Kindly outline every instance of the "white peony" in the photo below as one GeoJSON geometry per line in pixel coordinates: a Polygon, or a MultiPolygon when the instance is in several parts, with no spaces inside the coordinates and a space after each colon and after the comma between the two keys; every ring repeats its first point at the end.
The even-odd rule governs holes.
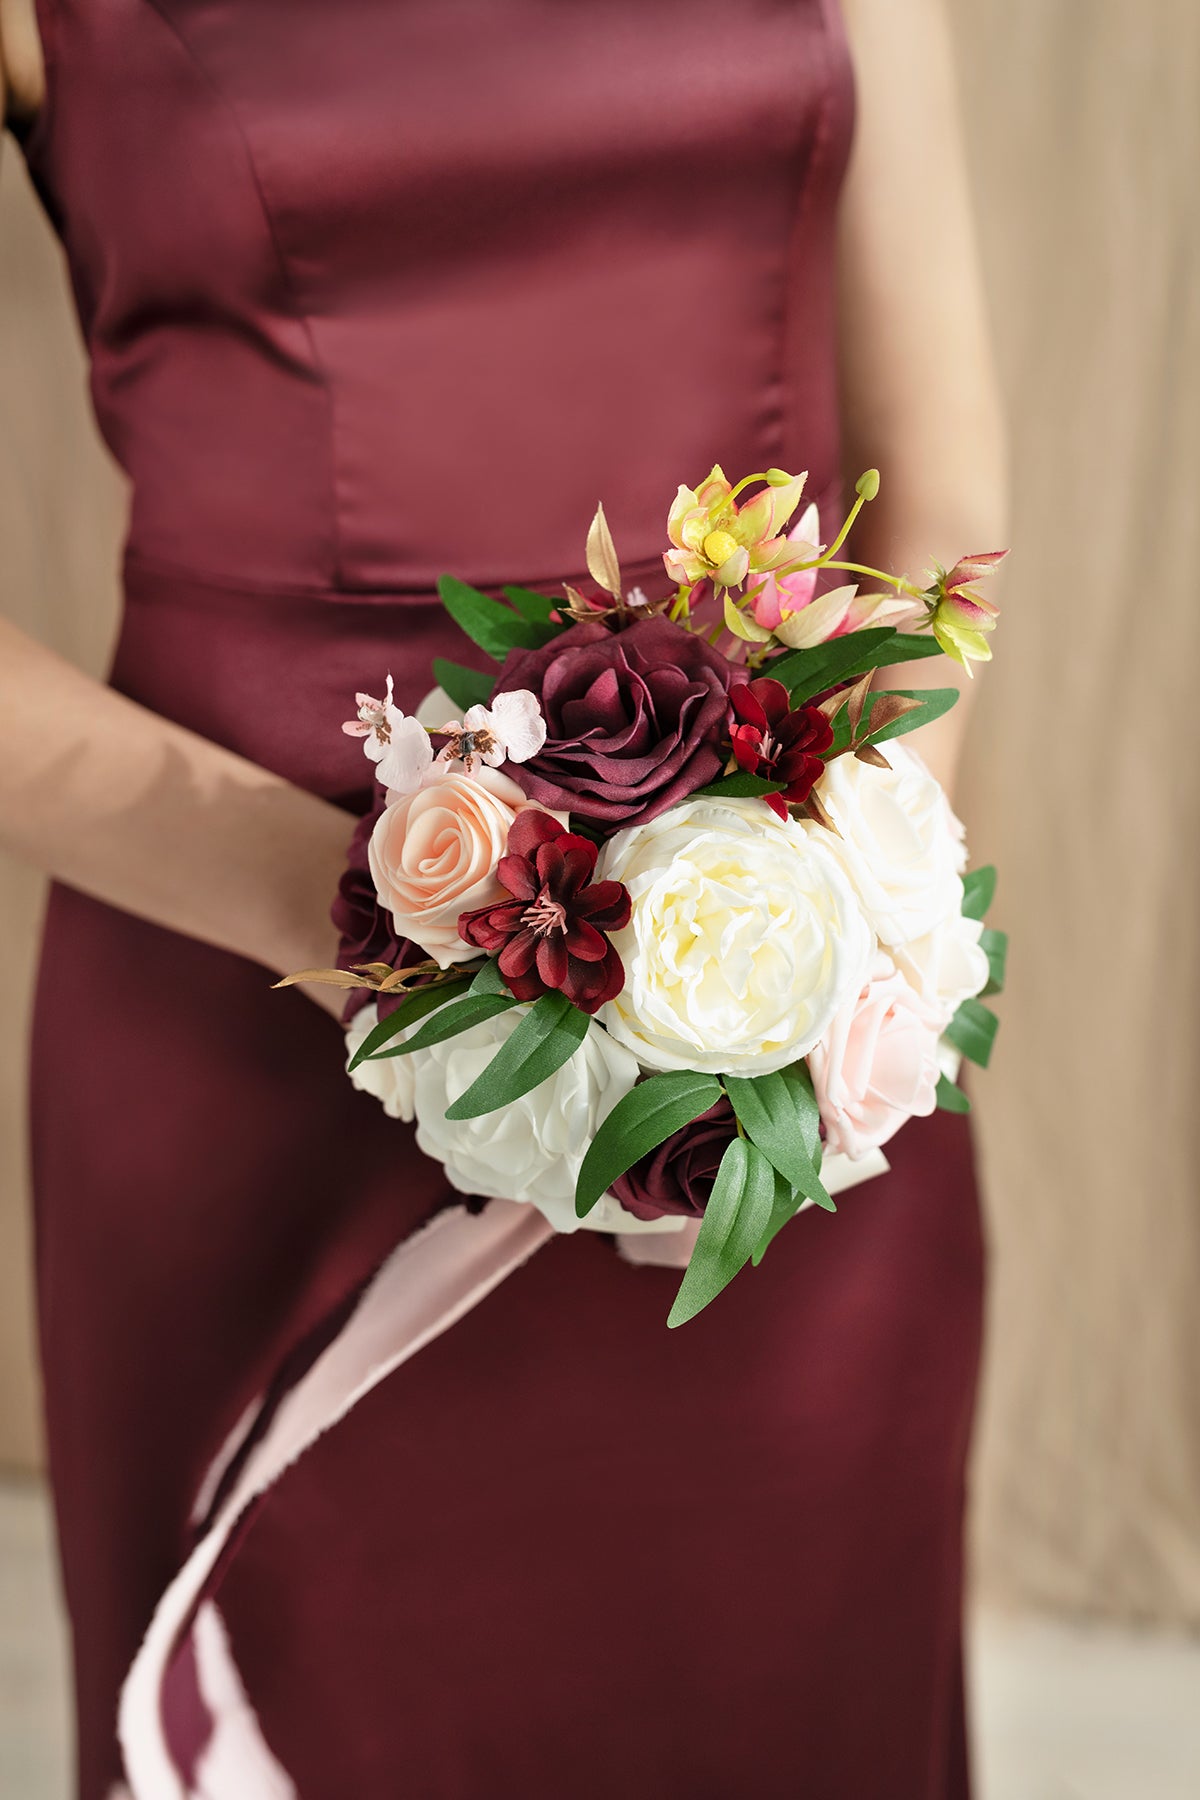
{"type": "Polygon", "coordinates": [[[421,1150],[444,1164],[449,1182],[461,1192],[478,1196],[506,1198],[536,1205],[558,1232],[574,1232],[580,1225],[574,1206],[575,1185],[582,1160],[600,1123],[636,1082],[639,1071],[634,1057],[600,1029],[591,1029],[571,1059],[537,1088],[499,1109],[470,1120],[450,1121],[444,1114],[481,1073],[529,1009],[515,1007],[455,1037],[398,1060],[412,1065],[412,1094],[417,1120],[417,1142],[421,1150]]]}
{"type": "Polygon", "coordinates": [[[597,877],[624,881],[633,902],[630,924],[611,936],[626,966],[626,987],[603,1011],[603,1024],[649,1068],[750,1074],[782,1069],[813,1049],[843,1001],[861,987],[873,943],[853,890],[827,846],[829,833],[792,820],[780,820],[760,801],[695,798],[639,826],[616,833],[601,854],[597,877]]]}
{"type": "Polygon", "coordinates": [[[961,914],[963,891],[961,874],[966,858],[963,828],[950,807],[942,788],[914,752],[891,740],[881,749],[890,766],[880,769],[846,754],[830,762],[815,791],[841,836],[826,833],[826,842],[849,878],[880,941],[891,947],[922,938],[948,919],[961,914]]]}
{"type": "Polygon", "coordinates": [[[990,968],[987,956],[980,943],[983,923],[965,917],[959,912],[949,916],[923,937],[893,947],[892,954],[900,971],[938,1018],[941,1031],[948,1025],[963,1000],[979,994],[989,981],[990,968]]]}
{"type": "MultiPolygon", "coordinates": [[[[411,1122],[414,1114],[412,1057],[397,1056],[376,1060],[366,1060],[349,1073],[355,1087],[372,1095],[379,1100],[388,1116],[411,1122]]],[[[351,1059],[378,1021],[378,1012],[375,1003],[360,1009],[346,1030],[347,1062],[351,1059]]]]}

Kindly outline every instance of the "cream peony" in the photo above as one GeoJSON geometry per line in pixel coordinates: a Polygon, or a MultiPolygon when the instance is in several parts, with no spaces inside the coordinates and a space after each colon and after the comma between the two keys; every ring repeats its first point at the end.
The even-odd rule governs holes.
{"type": "MultiPolygon", "coordinates": [[[[406,1121],[412,1121],[414,1114],[412,1057],[398,1056],[363,1062],[349,1073],[353,1086],[378,1098],[388,1116],[406,1121]]],[[[360,1009],[346,1030],[347,1062],[352,1058],[378,1021],[377,1006],[372,1004],[360,1009]]]]}
{"type": "Polygon", "coordinates": [[[823,1038],[807,1059],[825,1131],[827,1152],[857,1160],[888,1141],[911,1116],[928,1116],[934,1109],[939,1072],[939,1017],[916,993],[885,951],[876,951],[864,988],[841,1007],[823,1038]]]}
{"type": "MultiPolygon", "coordinates": [[[[479,1196],[507,1198],[536,1205],[558,1232],[573,1232],[581,1225],[574,1208],[575,1184],[583,1157],[600,1123],[638,1079],[635,1057],[601,1030],[592,1029],[567,1064],[531,1092],[496,1111],[471,1120],[448,1121],[444,1113],[486,1067],[528,1009],[515,1007],[453,1038],[398,1060],[411,1063],[419,1148],[444,1164],[449,1182],[461,1192],[479,1196]]],[[[621,1231],[629,1228],[628,1216],[617,1212],[621,1231]]]]}
{"type": "Polygon", "coordinates": [[[915,752],[890,740],[881,749],[890,766],[881,769],[844,754],[830,763],[814,791],[841,835],[826,834],[826,842],[849,878],[879,939],[889,947],[922,938],[945,920],[961,913],[963,890],[961,874],[966,858],[963,828],[954,815],[942,789],[915,752]]]}
{"type": "Polygon", "coordinates": [[[987,955],[981,946],[982,923],[955,912],[924,936],[893,948],[892,953],[899,969],[934,1014],[942,1031],[949,1024],[962,1001],[979,994],[988,982],[990,971],[987,955]]]}
{"type": "Polygon", "coordinates": [[[602,1022],[646,1067],[746,1074],[775,1071],[803,1057],[822,1036],[839,1006],[862,985],[873,940],[853,891],[827,847],[828,833],[791,820],[779,820],[761,801],[696,798],[612,838],[601,854],[597,875],[625,883],[633,900],[630,926],[611,935],[627,969],[625,990],[603,1010],[602,1022]]]}
{"type": "Polygon", "coordinates": [[[375,826],[368,847],[369,867],[381,904],[391,913],[398,936],[410,938],[442,967],[476,958],[479,952],[459,937],[459,915],[506,897],[495,875],[498,860],[505,854],[508,831],[517,812],[530,804],[521,789],[500,771],[485,767],[472,774],[449,772],[414,791],[392,799],[375,826]]]}

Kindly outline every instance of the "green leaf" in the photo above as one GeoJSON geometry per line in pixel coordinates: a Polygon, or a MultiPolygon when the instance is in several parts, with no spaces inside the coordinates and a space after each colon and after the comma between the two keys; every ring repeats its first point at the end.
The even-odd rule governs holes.
{"type": "Polygon", "coordinates": [[[782,791],[785,784],[771,781],[747,771],[738,770],[698,790],[692,797],[710,797],[719,799],[756,797],[770,793],[782,791]]]}
{"type": "Polygon", "coordinates": [[[384,1047],[405,1028],[462,994],[468,984],[464,978],[417,988],[408,993],[398,1007],[377,1022],[349,1062],[348,1067],[351,1071],[365,1060],[376,1058],[384,1047]]]}
{"type": "Polygon", "coordinates": [[[829,687],[854,679],[871,670],[942,654],[941,647],[931,635],[896,632],[887,627],[872,627],[806,650],[791,652],[762,671],[783,681],[790,688],[794,705],[799,705],[829,687]]]}
{"type": "Polygon", "coordinates": [[[761,672],[779,680],[789,689],[794,707],[855,675],[877,667],[882,646],[897,635],[890,627],[876,627],[833,639],[812,648],[792,651],[766,666],[761,672]]]}
{"type": "Polygon", "coordinates": [[[435,681],[463,713],[474,704],[486,704],[491,698],[496,678],[443,658],[434,658],[432,667],[435,681]]]}
{"type": "Polygon", "coordinates": [[[804,1198],[777,1169],[775,1175],[775,1190],[770,1217],[751,1259],[754,1268],[759,1266],[770,1244],[778,1233],[799,1211],[804,1198]]]}
{"type": "Polygon", "coordinates": [[[489,958],[475,975],[472,981],[470,990],[472,994],[505,995],[511,997],[511,992],[500,971],[497,958],[489,958]]]}
{"type": "Polygon", "coordinates": [[[601,1124],[583,1160],[577,1182],[575,1201],[578,1216],[585,1217],[617,1178],[674,1133],[703,1114],[721,1098],[721,1085],[714,1076],[692,1071],[669,1071],[653,1075],[637,1085],[619,1101],[601,1124]]]}
{"type": "Polygon", "coordinates": [[[769,1161],[755,1145],[738,1136],[727,1145],[703,1218],[697,1241],[666,1323],[674,1329],[696,1316],[721,1292],[751,1257],[771,1218],[775,1189],[775,1173],[769,1161]]]}
{"type": "Polygon", "coordinates": [[[933,721],[951,709],[961,697],[958,688],[951,687],[943,689],[905,690],[884,690],[919,701],[917,706],[875,732],[869,734],[864,741],[874,746],[909,733],[933,721]]]}
{"type": "Polygon", "coordinates": [[[837,1208],[819,1177],[817,1152],[819,1115],[808,1074],[792,1070],[744,1078],[725,1076],[724,1085],[735,1112],[749,1138],[800,1193],[832,1212],[837,1208]]]}
{"type": "Polygon", "coordinates": [[[971,1103],[967,1095],[945,1075],[940,1075],[936,1090],[936,1104],[938,1109],[959,1114],[965,1114],[971,1112],[971,1103]]]}
{"type": "Polygon", "coordinates": [[[442,576],[438,583],[438,592],[447,611],[464,632],[487,654],[501,662],[512,648],[538,648],[556,634],[554,629],[526,619],[511,608],[452,576],[442,576]]]}
{"type": "Polygon", "coordinates": [[[478,994],[468,992],[448,1006],[436,1012],[410,1039],[383,1052],[385,1056],[406,1055],[460,1034],[517,1005],[517,1001],[510,995],[478,994]]]}
{"type": "Polygon", "coordinates": [[[997,881],[997,872],[994,865],[988,865],[971,871],[964,877],[964,893],[962,911],[965,917],[981,920],[986,916],[994,898],[997,881]]]}
{"type": "Polygon", "coordinates": [[[985,1068],[989,1062],[999,1022],[995,1014],[978,1000],[972,998],[963,1001],[944,1034],[968,1059],[985,1068]]]}
{"type": "Polygon", "coordinates": [[[945,653],[930,633],[912,633],[894,632],[890,641],[883,646],[878,666],[885,667],[895,666],[908,661],[919,660],[945,653]]]}
{"type": "Polygon", "coordinates": [[[990,972],[989,981],[983,991],[987,996],[1003,992],[1005,984],[1008,937],[1005,931],[988,928],[981,933],[980,943],[988,958],[990,972]]]}
{"type": "MultiPolygon", "coordinates": [[[[500,1047],[490,1063],[445,1114],[447,1119],[460,1120],[482,1116],[518,1099],[557,1071],[577,1050],[592,1023],[589,1016],[573,1005],[563,994],[555,992],[539,998],[500,1047]]],[[[491,1003],[496,1010],[514,1002],[479,995],[477,1004],[491,1003]]]]}
{"type": "Polygon", "coordinates": [[[562,603],[557,599],[516,585],[505,585],[503,592],[514,608],[528,621],[542,625],[553,626],[556,632],[564,628],[563,621],[552,618],[562,603]]]}

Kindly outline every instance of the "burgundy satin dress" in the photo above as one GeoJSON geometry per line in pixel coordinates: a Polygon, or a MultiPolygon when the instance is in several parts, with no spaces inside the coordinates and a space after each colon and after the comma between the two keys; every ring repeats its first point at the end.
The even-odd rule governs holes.
{"type": "MultiPolygon", "coordinates": [[[[848,53],[833,0],[438,0],[40,0],[50,95],[25,152],[68,256],[103,434],[133,481],[125,614],[112,680],[122,692],[355,811],[367,800],[362,749],[338,731],[352,693],[393,671],[405,707],[428,687],[430,656],[465,651],[430,590],[443,569],[485,584],[578,578],[587,523],[602,496],[630,579],[655,579],[673,487],[707,472],[806,466],[831,519],[838,483],[833,228],[853,112],[848,53]]],[[[962,1800],[967,1791],[960,1658],[961,1512],[980,1323],[980,1234],[964,1122],[939,1114],[892,1144],[893,1173],[802,1219],[698,1321],[670,1335],[664,1325],[677,1274],[628,1265],[596,1234],[556,1240],[365,1399],[278,1481],[223,1559],[220,1608],[252,1712],[275,1760],[302,1800],[962,1800]]],[[[196,1490],[248,1405],[311,1361],[390,1248],[453,1198],[408,1133],[345,1080],[339,1031],[302,997],[271,992],[265,971],[58,887],[48,915],[33,1049],[38,1271],[50,1451],[74,1644],[83,1800],[103,1800],[123,1777],[114,1728],[118,1692],[160,1595],[190,1550],[196,1490]]]]}

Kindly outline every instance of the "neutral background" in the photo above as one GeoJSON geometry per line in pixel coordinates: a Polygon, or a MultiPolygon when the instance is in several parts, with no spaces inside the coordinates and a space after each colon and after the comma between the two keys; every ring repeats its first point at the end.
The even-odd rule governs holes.
{"type": "MultiPolygon", "coordinates": [[[[977,859],[1002,863],[1000,920],[1013,933],[1012,977],[994,1070],[976,1088],[993,1262],[985,1404],[977,1448],[975,1531],[979,1580],[991,1594],[1046,1606],[1200,1624],[1200,1329],[1198,847],[1200,728],[1194,692],[1200,647],[1200,218],[1194,196],[1200,157],[1200,6],[1180,0],[953,0],[969,140],[995,324],[1014,433],[1015,547],[996,662],[984,681],[963,799],[977,859]]],[[[0,179],[0,606],[90,669],[102,669],[115,624],[121,487],[95,442],[60,262],[9,145],[0,179]]],[[[29,1466],[39,1457],[32,1369],[22,1071],[40,887],[26,871],[0,863],[0,1462],[29,1466]]],[[[54,694],[45,695],[46,730],[54,731],[54,694]]]]}

